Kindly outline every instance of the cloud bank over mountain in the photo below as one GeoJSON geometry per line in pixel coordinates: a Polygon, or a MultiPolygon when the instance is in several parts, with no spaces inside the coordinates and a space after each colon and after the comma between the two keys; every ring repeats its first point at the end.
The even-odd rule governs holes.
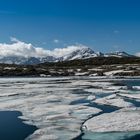
{"type": "Polygon", "coordinates": [[[82,48],[88,48],[87,46],[79,45],[67,46],[69,47],[63,48],[56,48],[53,50],[49,50],[38,47],[34,47],[31,43],[26,43],[15,38],[11,37],[11,42],[13,43],[9,44],[5,43],[0,43],[0,56],[13,56],[34,57],[43,57],[50,56],[57,57],[61,57],[69,54],[72,53],[72,52],[82,48]]]}
{"type": "MultiPolygon", "coordinates": [[[[67,61],[78,59],[84,59],[96,57],[134,57],[133,55],[129,54],[126,52],[120,51],[109,53],[95,52],[90,48],[86,46],[82,45],[74,45],[68,46],[64,48],[56,48],[52,50],[45,49],[40,47],[36,47],[30,43],[27,43],[19,40],[15,38],[11,38],[11,43],[0,43],[0,63],[13,64],[37,64],[46,62],[50,62],[67,61]]],[[[136,54],[140,56],[140,53],[136,54]]]]}
{"type": "Polygon", "coordinates": [[[136,56],[140,57],[140,52],[139,52],[135,54],[136,56]]]}
{"type": "Polygon", "coordinates": [[[35,48],[31,43],[27,43],[20,41],[19,40],[15,38],[11,38],[12,43],[11,44],[1,43],[0,44],[0,56],[18,56],[31,57],[35,56],[37,57],[44,56],[48,54],[48,52],[42,48],[35,48]]]}

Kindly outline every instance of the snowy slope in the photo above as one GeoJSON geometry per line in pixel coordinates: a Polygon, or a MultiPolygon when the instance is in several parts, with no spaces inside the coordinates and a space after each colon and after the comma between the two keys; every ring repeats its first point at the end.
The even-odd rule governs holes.
{"type": "Polygon", "coordinates": [[[58,57],[55,53],[55,56],[53,53],[48,55],[46,53],[46,56],[20,56],[16,55],[10,56],[12,55],[8,56],[9,55],[5,56],[0,56],[0,63],[13,64],[35,64],[47,62],[53,62],[64,61],[68,61],[78,59],[84,59],[96,57],[132,57],[132,55],[130,55],[125,52],[117,52],[104,54],[100,52],[94,52],[91,48],[87,47],[80,46],[82,47],[77,47],[71,51],[67,52],[67,50],[65,54],[65,50],[62,54],[63,55],[58,55],[58,57]]]}
{"type": "Polygon", "coordinates": [[[71,53],[67,55],[63,56],[63,61],[73,60],[78,59],[84,59],[94,57],[98,57],[98,54],[96,53],[91,49],[87,47],[83,47],[85,48],[80,48],[75,51],[74,51],[71,53]]]}
{"type": "Polygon", "coordinates": [[[133,57],[133,55],[131,55],[123,51],[117,51],[115,52],[107,53],[106,52],[105,57],[133,57]]]}

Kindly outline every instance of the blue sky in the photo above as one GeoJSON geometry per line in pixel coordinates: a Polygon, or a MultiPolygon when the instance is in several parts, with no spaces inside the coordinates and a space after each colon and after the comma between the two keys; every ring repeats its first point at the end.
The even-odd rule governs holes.
{"type": "Polygon", "coordinates": [[[78,44],[82,44],[90,47],[96,51],[107,52],[119,50],[128,51],[126,52],[133,53],[140,52],[140,0],[0,0],[0,43],[10,43],[9,37],[15,37],[20,40],[31,43],[37,47],[42,47],[48,49],[61,48],[68,45],[78,44]]]}

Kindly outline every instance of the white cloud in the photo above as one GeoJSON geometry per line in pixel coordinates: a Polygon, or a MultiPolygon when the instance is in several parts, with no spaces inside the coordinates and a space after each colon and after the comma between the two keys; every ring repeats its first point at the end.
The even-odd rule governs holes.
{"type": "Polygon", "coordinates": [[[61,57],[69,54],[73,52],[74,51],[78,50],[82,48],[83,48],[87,47],[83,45],[71,45],[73,46],[68,46],[65,48],[56,48],[52,51],[50,51],[50,54],[56,57],[61,57]]]}
{"type": "Polygon", "coordinates": [[[20,56],[31,57],[35,56],[33,57],[38,57],[48,55],[48,52],[42,48],[36,48],[30,43],[26,43],[18,40],[18,39],[11,37],[12,44],[11,42],[11,44],[1,43],[0,44],[0,55],[3,56],[20,56]]]}
{"type": "Polygon", "coordinates": [[[54,39],[53,42],[57,44],[57,43],[61,42],[57,39],[54,39]]]}
{"type": "Polygon", "coordinates": [[[140,52],[139,52],[134,55],[140,57],[140,52]]]}
{"type": "Polygon", "coordinates": [[[17,39],[18,38],[12,37],[10,37],[10,40],[13,42],[22,42],[17,39]]]}
{"type": "Polygon", "coordinates": [[[75,45],[69,46],[65,48],[56,48],[53,50],[49,50],[37,47],[35,47],[30,43],[26,43],[15,38],[11,37],[12,44],[11,42],[11,44],[1,43],[0,44],[0,56],[15,56],[32,57],[42,57],[49,56],[60,57],[70,54],[72,52],[82,48],[84,48],[87,46],[79,45],[75,45]]]}

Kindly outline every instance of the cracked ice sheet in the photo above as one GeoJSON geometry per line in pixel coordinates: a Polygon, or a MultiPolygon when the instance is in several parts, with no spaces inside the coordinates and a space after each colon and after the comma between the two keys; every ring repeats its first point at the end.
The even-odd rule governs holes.
{"type": "Polygon", "coordinates": [[[135,90],[131,89],[133,90],[117,90],[120,92],[118,94],[122,93],[123,94],[131,94],[129,95],[139,94],[140,92],[140,90],[135,90]]]}
{"type": "Polygon", "coordinates": [[[94,81],[90,81],[90,79],[86,80],[79,80],[75,81],[75,79],[72,83],[73,86],[80,86],[78,85],[82,86],[86,85],[87,86],[93,86],[99,88],[103,88],[111,86],[113,83],[109,82],[104,82],[102,81],[98,82],[94,81]]]}
{"type": "MultiPolygon", "coordinates": [[[[127,97],[133,99],[139,99],[140,101],[140,94],[128,94],[119,93],[119,95],[123,97],[127,97]]],[[[140,93],[140,91],[138,92],[140,93]]]]}
{"type": "Polygon", "coordinates": [[[125,100],[121,98],[116,96],[116,94],[111,94],[113,95],[110,95],[106,97],[100,98],[95,100],[94,102],[99,104],[112,105],[110,106],[114,105],[112,106],[123,107],[131,107],[135,106],[131,103],[126,101],[123,101],[125,100]]]}
{"type": "Polygon", "coordinates": [[[95,117],[91,119],[90,119],[84,123],[84,126],[86,126],[87,130],[94,132],[130,132],[139,131],[140,129],[140,108],[126,108],[124,109],[110,113],[106,113],[99,116],[95,117]]]}
{"type": "Polygon", "coordinates": [[[132,86],[133,89],[140,90],[140,86],[132,86]]]}
{"type": "Polygon", "coordinates": [[[90,88],[92,89],[84,89],[85,92],[87,92],[98,95],[103,94],[113,94],[117,91],[112,90],[100,89],[90,88]]]}
{"type": "MultiPolygon", "coordinates": [[[[0,86],[1,91],[0,94],[1,98],[0,99],[0,110],[17,110],[23,112],[23,116],[19,117],[25,119],[24,123],[36,125],[39,129],[32,134],[28,139],[39,140],[37,139],[42,140],[51,139],[49,140],[58,139],[71,139],[77,136],[81,133],[80,130],[81,125],[84,120],[88,118],[91,114],[95,114],[100,112],[101,110],[92,107],[86,106],[84,105],[86,104],[74,105],[68,105],[73,101],[77,100],[82,99],[87,97],[84,95],[80,95],[72,94],[72,90],[77,88],[78,87],[73,87],[70,83],[56,84],[51,84],[54,87],[50,88],[50,83],[48,84],[48,79],[29,79],[23,78],[25,79],[2,79],[1,83],[3,83],[9,87],[7,88],[0,86]],[[40,83],[44,82],[43,83],[45,84],[38,84],[40,83]],[[19,83],[21,83],[20,85],[19,87],[19,83]]],[[[49,80],[51,82],[56,80],[54,79],[49,80]]]]}
{"type": "Polygon", "coordinates": [[[85,88],[84,91],[92,93],[113,93],[117,92],[122,89],[125,89],[125,86],[113,86],[113,83],[109,82],[88,82],[88,85],[93,86],[93,88],[88,88],[90,89],[85,88]]]}

